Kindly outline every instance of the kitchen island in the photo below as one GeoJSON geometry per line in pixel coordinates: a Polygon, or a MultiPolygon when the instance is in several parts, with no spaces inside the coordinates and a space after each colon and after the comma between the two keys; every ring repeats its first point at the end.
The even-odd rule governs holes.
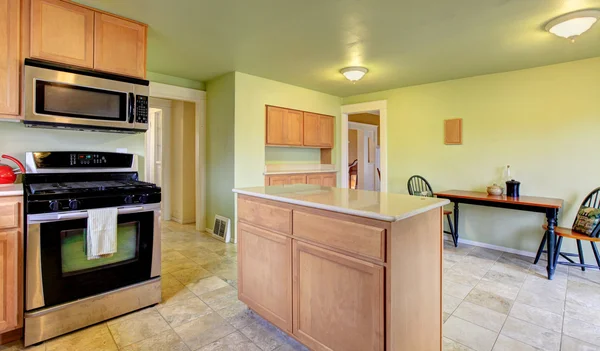
{"type": "Polygon", "coordinates": [[[313,350],[353,351],[380,350],[396,351],[407,350],[442,350],[442,208],[449,200],[396,194],[306,185],[233,189],[237,193],[238,283],[238,297],[251,309],[313,350]]]}

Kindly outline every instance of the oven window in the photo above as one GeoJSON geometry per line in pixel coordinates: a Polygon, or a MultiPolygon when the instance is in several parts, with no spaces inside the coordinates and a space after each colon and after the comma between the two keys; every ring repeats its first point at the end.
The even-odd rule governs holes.
{"type": "Polygon", "coordinates": [[[38,80],[36,83],[36,113],[43,114],[79,118],[96,119],[118,121],[126,121],[127,93],[98,89],[66,84],[42,81],[38,80]]]}
{"type": "Polygon", "coordinates": [[[129,263],[138,259],[139,231],[139,222],[131,222],[118,224],[117,237],[117,252],[111,256],[92,260],[88,260],[87,253],[86,237],[87,233],[87,229],[71,229],[61,231],[61,259],[62,275],[67,276],[77,274],[87,273],[98,269],[102,269],[121,264],[129,263]]]}

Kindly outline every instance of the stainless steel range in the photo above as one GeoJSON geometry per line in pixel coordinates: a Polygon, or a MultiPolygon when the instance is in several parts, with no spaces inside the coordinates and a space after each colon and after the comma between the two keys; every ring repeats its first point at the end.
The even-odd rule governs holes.
{"type": "Polygon", "coordinates": [[[26,155],[27,173],[24,178],[25,197],[27,221],[26,234],[25,293],[25,342],[26,346],[141,308],[158,303],[161,299],[160,278],[160,211],[161,189],[153,184],[140,181],[138,177],[136,156],[131,154],[96,152],[33,152],[26,155]],[[86,237],[88,209],[118,207],[117,252],[111,256],[90,260],[86,256],[86,237]]]}

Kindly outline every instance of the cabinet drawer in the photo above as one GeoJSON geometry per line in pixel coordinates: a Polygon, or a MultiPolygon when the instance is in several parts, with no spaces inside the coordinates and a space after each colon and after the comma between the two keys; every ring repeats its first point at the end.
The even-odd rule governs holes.
{"type": "Polygon", "coordinates": [[[266,202],[250,200],[248,198],[240,196],[238,199],[238,218],[243,221],[254,224],[261,227],[287,234],[291,234],[292,216],[292,210],[290,209],[279,207],[275,205],[271,205],[266,202]]]}
{"type": "Polygon", "coordinates": [[[10,229],[19,227],[19,218],[20,202],[13,198],[4,199],[0,198],[0,229],[10,229]]]}
{"type": "Polygon", "coordinates": [[[385,257],[385,229],[367,225],[341,220],[331,218],[299,211],[294,211],[293,220],[293,235],[301,238],[305,238],[331,247],[343,250],[380,261],[384,261],[385,257]]]}

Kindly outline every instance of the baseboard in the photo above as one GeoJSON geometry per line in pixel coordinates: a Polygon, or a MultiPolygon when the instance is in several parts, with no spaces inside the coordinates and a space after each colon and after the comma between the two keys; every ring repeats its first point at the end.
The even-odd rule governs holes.
{"type": "MultiPolygon", "coordinates": [[[[480,242],[463,239],[459,237],[459,245],[462,243],[469,245],[481,247],[495,250],[510,253],[516,254],[529,257],[535,257],[537,253],[527,251],[504,247],[480,242]]],[[[446,240],[452,240],[452,236],[448,234],[444,234],[446,240]]]]}
{"type": "Polygon", "coordinates": [[[0,345],[2,345],[14,341],[18,340],[22,337],[23,333],[23,328],[19,328],[14,330],[0,334],[0,345]]]}

